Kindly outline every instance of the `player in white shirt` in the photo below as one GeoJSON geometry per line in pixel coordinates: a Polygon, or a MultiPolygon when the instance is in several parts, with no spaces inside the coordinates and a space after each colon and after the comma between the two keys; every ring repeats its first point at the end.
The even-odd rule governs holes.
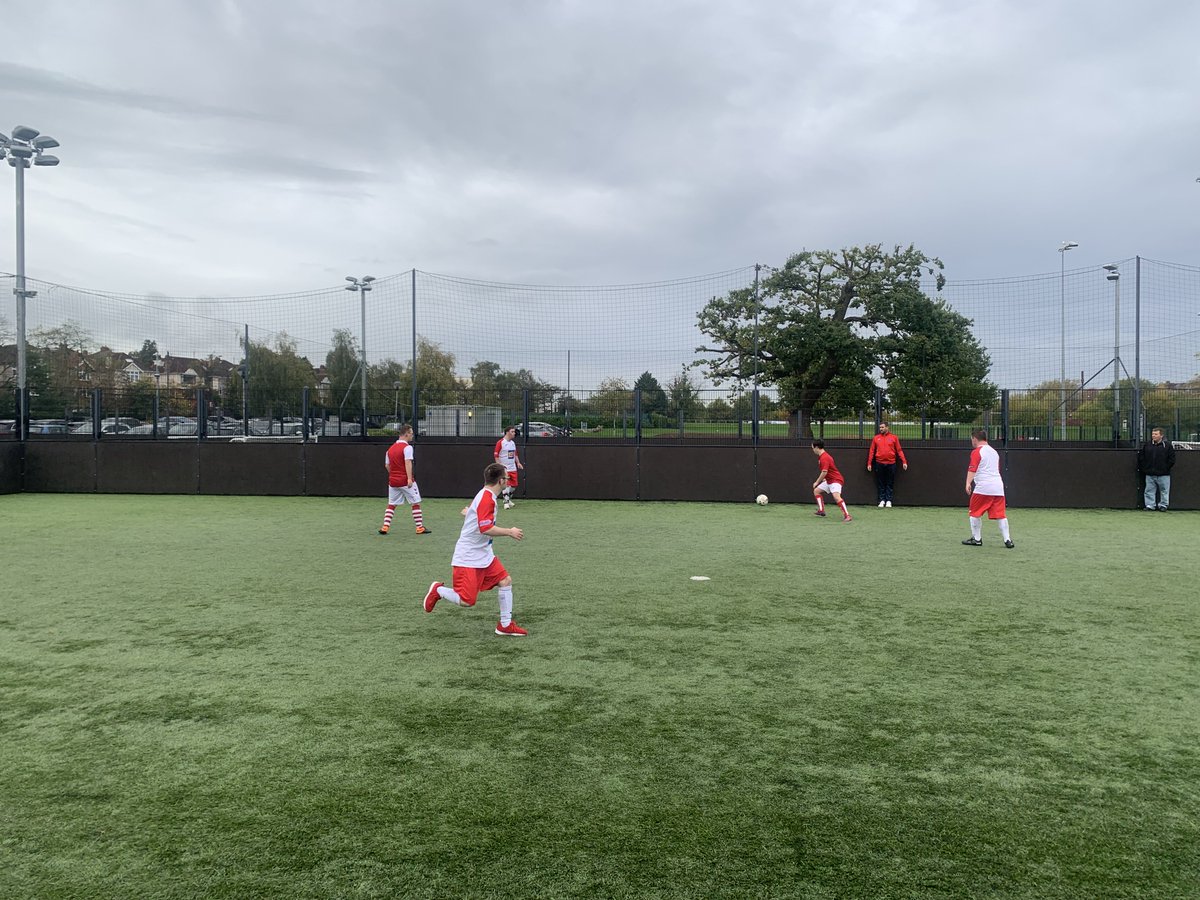
{"type": "Polygon", "coordinates": [[[980,429],[971,433],[972,449],[965,485],[969,501],[969,519],[972,537],[961,542],[968,546],[982,546],[982,517],[986,511],[989,518],[996,521],[1006,548],[1013,549],[1015,545],[1011,539],[1006,512],[1004,486],[999,467],[999,454],[989,445],[986,430],[980,429]]]}
{"type": "Polygon", "coordinates": [[[502,528],[496,523],[497,509],[496,499],[507,482],[506,468],[500,463],[491,463],[484,470],[484,486],[476,495],[469,506],[463,509],[464,523],[452,557],[452,589],[437,581],[431,584],[423,602],[424,612],[431,613],[440,598],[460,606],[474,606],[479,593],[498,587],[500,619],[494,633],[503,636],[525,636],[528,632],[512,620],[512,579],[494,552],[492,541],[495,536],[508,536],[520,542],[524,535],[520,528],[502,528]]]}
{"type": "Polygon", "coordinates": [[[502,437],[496,444],[494,451],[494,458],[496,462],[503,464],[506,470],[507,484],[502,492],[504,499],[504,509],[512,509],[515,505],[512,498],[518,485],[518,468],[524,469],[523,463],[519,459],[516,442],[516,426],[509,426],[505,431],[502,437]]]}

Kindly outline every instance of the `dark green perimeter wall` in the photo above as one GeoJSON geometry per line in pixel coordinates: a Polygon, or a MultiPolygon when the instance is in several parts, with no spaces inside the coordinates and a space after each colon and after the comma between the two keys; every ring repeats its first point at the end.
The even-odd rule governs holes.
{"type": "MultiPolygon", "coordinates": [[[[25,443],[0,441],[0,491],[348,496],[386,496],[384,457],[388,442],[284,444],[175,441],[164,442],[42,440],[25,443]]],[[[724,446],[601,444],[575,442],[530,442],[521,452],[526,465],[518,495],[530,498],[626,500],[702,500],[744,502],[763,492],[775,502],[809,502],[817,464],[810,449],[800,445],[724,446]]],[[[1001,449],[1008,501],[1018,507],[1133,508],[1138,504],[1139,488],[1133,449],[1001,449]]],[[[969,448],[926,447],[915,444],[908,446],[909,471],[897,473],[897,505],[962,506],[969,448]]],[[[480,488],[483,467],[492,460],[492,444],[425,439],[416,444],[416,476],[424,496],[467,498],[480,488]]],[[[865,471],[866,451],[862,445],[834,446],[829,447],[846,479],[845,497],[851,506],[876,503],[873,475],[865,471]]],[[[1200,509],[1200,452],[1179,451],[1172,481],[1171,506],[1176,509],[1200,509]]]]}

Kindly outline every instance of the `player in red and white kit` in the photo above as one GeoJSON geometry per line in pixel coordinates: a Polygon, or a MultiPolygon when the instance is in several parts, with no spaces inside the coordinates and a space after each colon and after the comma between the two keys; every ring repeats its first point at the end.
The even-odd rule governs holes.
{"type": "Polygon", "coordinates": [[[512,498],[519,483],[518,478],[518,468],[524,469],[517,452],[516,437],[516,426],[509,426],[505,431],[501,439],[496,443],[494,451],[494,460],[505,467],[507,483],[502,493],[504,500],[503,505],[505,509],[512,509],[515,505],[512,498]]]}
{"type": "Polygon", "coordinates": [[[436,581],[431,584],[423,602],[424,612],[431,613],[440,598],[460,606],[474,606],[479,593],[498,587],[500,619],[494,633],[502,636],[525,636],[528,632],[512,620],[512,579],[494,552],[492,544],[494,536],[508,536],[520,542],[524,535],[520,528],[502,528],[497,523],[497,498],[506,483],[506,471],[503,465],[492,462],[484,471],[484,485],[467,508],[462,511],[465,519],[452,559],[452,588],[446,587],[444,583],[436,581]]]}
{"type": "Polygon", "coordinates": [[[813,484],[814,497],[818,507],[815,515],[825,517],[825,508],[824,493],[829,493],[843,512],[843,522],[851,522],[852,518],[842,497],[843,477],[837,468],[832,456],[824,448],[824,440],[818,439],[813,441],[812,448],[813,453],[818,456],[820,471],[817,479],[813,484]]]}
{"type": "Polygon", "coordinates": [[[384,536],[389,533],[396,505],[406,502],[410,504],[417,535],[430,534],[430,530],[424,527],[420,493],[413,475],[413,430],[410,424],[401,428],[397,441],[388,450],[385,457],[385,466],[388,472],[388,503],[379,533],[384,536]]]}
{"type": "Polygon", "coordinates": [[[1006,512],[1004,485],[1000,474],[998,453],[988,443],[986,430],[980,429],[971,433],[973,448],[965,482],[965,490],[969,497],[969,518],[971,537],[961,543],[968,546],[982,546],[982,517],[986,511],[989,518],[996,521],[1006,548],[1013,549],[1015,545],[1011,539],[1006,512]]]}

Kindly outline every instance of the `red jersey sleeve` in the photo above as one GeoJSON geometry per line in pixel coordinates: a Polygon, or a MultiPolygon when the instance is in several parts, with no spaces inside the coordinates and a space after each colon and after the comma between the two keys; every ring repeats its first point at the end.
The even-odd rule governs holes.
{"type": "Polygon", "coordinates": [[[485,532],[495,525],[495,518],[496,512],[495,497],[488,489],[484,494],[479,503],[476,510],[477,514],[478,526],[480,533],[485,532]]]}
{"type": "Polygon", "coordinates": [[[871,466],[875,457],[877,445],[879,437],[877,436],[872,438],[872,440],[869,449],[867,465],[871,466]]]}
{"type": "Polygon", "coordinates": [[[970,457],[970,461],[968,469],[969,472],[976,472],[980,464],[981,458],[980,448],[974,448],[971,453],[970,457]]]}
{"type": "Polygon", "coordinates": [[[892,435],[892,439],[894,443],[895,451],[898,458],[902,465],[907,466],[907,461],[898,438],[892,435]]]}
{"type": "Polygon", "coordinates": [[[503,439],[496,441],[494,452],[494,459],[499,459],[501,452],[503,439]]]}

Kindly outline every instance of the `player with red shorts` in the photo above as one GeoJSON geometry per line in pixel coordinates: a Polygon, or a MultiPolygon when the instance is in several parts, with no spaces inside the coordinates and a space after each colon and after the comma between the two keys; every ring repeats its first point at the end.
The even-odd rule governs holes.
{"type": "Polygon", "coordinates": [[[969,499],[969,518],[971,537],[961,543],[968,546],[982,546],[982,517],[986,513],[990,519],[996,521],[1006,548],[1012,549],[1016,546],[1011,539],[1006,512],[1004,485],[1000,474],[998,453],[988,443],[986,430],[980,429],[972,432],[971,438],[973,447],[964,487],[969,499]]]}
{"type": "Polygon", "coordinates": [[[479,593],[498,588],[500,619],[494,633],[502,636],[525,636],[528,632],[512,620],[512,579],[494,552],[492,542],[495,536],[508,536],[518,541],[524,539],[521,528],[502,528],[496,522],[498,497],[507,481],[506,470],[501,463],[491,463],[484,471],[484,485],[467,508],[463,509],[464,524],[452,558],[452,588],[446,587],[444,583],[436,581],[431,584],[423,602],[424,612],[431,613],[440,598],[459,606],[474,607],[479,593]]]}
{"type": "Polygon", "coordinates": [[[512,509],[515,505],[512,498],[519,483],[518,478],[518,468],[523,469],[524,467],[519,458],[515,439],[516,435],[516,426],[509,426],[505,431],[501,439],[496,443],[494,451],[494,460],[505,467],[506,471],[507,484],[502,493],[504,500],[504,509],[512,509]]]}
{"type": "Polygon", "coordinates": [[[813,484],[814,497],[818,507],[815,515],[822,517],[826,515],[823,494],[829,493],[843,512],[843,523],[853,521],[841,494],[844,482],[842,474],[837,468],[832,455],[825,451],[823,439],[813,440],[812,449],[813,453],[818,456],[820,471],[817,479],[813,484]]]}

